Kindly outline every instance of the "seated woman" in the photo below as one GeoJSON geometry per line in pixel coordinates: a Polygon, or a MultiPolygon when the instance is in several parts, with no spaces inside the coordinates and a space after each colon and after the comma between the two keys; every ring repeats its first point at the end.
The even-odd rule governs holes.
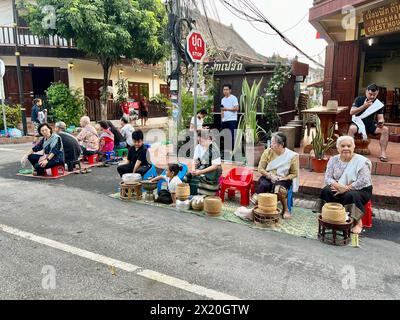
{"type": "Polygon", "coordinates": [[[47,123],[39,124],[38,131],[42,138],[40,140],[24,158],[29,160],[35,170],[34,175],[40,176],[45,175],[46,169],[61,165],[64,165],[64,154],[62,141],[60,136],[54,133],[51,127],[47,123]],[[34,153],[38,152],[43,150],[44,155],[34,154],[34,153]]]}
{"type": "Polygon", "coordinates": [[[252,198],[252,201],[255,205],[257,201],[257,194],[264,193],[274,193],[278,195],[278,199],[281,201],[283,210],[283,219],[290,219],[291,215],[288,209],[287,197],[289,188],[293,185],[293,190],[295,193],[298,189],[299,161],[299,155],[296,153],[286,148],[287,137],[283,132],[272,133],[271,143],[271,147],[265,150],[259,163],[258,172],[262,174],[262,176],[259,181],[256,193],[252,198]]]}
{"type": "Polygon", "coordinates": [[[143,132],[140,130],[132,132],[133,146],[129,150],[127,159],[121,164],[117,168],[118,172],[122,178],[122,175],[128,173],[138,173],[144,176],[147,171],[152,167],[149,161],[150,157],[148,150],[144,145],[143,141],[144,137],[143,132]]]}
{"type": "Polygon", "coordinates": [[[325,175],[325,185],[318,200],[314,211],[320,213],[325,202],[334,202],[343,204],[352,217],[356,220],[356,225],[352,228],[352,232],[359,234],[362,230],[362,217],[365,212],[364,207],[367,202],[372,199],[372,186],[371,171],[372,165],[369,159],[363,156],[354,153],[355,147],[355,143],[353,137],[347,136],[342,136],[337,139],[337,147],[339,154],[330,158],[325,175]]]}
{"type": "Polygon", "coordinates": [[[107,123],[109,130],[113,133],[114,137],[114,147],[115,151],[117,149],[126,148],[126,143],[120,131],[114,126],[112,122],[108,120],[107,123]]]}
{"type": "Polygon", "coordinates": [[[84,156],[88,156],[93,155],[97,153],[99,149],[99,138],[98,134],[96,130],[90,123],[90,118],[87,116],[83,116],[80,120],[80,125],[82,128],[82,130],[77,137],[77,139],[79,142],[81,146],[82,150],[84,156]]]}
{"type": "Polygon", "coordinates": [[[200,144],[197,145],[194,151],[193,165],[192,170],[185,178],[185,181],[190,184],[191,195],[195,195],[199,194],[204,195],[214,195],[218,192],[220,187],[219,183],[219,179],[222,174],[221,159],[220,151],[217,145],[213,142],[211,134],[209,130],[204,130],[199,134],[200,140],[200,144]]]}
{"type": "Polygon", "coordinates": [[[99,122],[100,128],[100,139],[99,154],[103,155],[104,156],[106,152],[110,152],[114,150],[114,136],[112,132],[110,130],[108,125],[106,121],[101,121],[99,122]]]}
{"type": "Polygon", "coordinates": [[[179,172],[184,168],[178,164],[169,164],[166,170],[166,176],[161,175],[150,180],[152,182],[157,182],[164,179],[167,183],[167,187],[165,191],[165,189],[161,189],[159,195],[159,202],[165,203],[175,207],[176,203],[176,189],[178,184],[182,183],[181,179],[178,176],[179,172]]]}

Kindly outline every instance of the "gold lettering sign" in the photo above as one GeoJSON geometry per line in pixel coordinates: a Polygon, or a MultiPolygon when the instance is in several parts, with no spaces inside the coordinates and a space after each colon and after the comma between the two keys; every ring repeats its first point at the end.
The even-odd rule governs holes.
{"type": "Polygon", "coordinates": [[[366,11],[363,15],[364,20],[364,24],[365,34],[367,37],[396,32],[400,31],[400,0],[394,0],[390,4],[366,11]]]}

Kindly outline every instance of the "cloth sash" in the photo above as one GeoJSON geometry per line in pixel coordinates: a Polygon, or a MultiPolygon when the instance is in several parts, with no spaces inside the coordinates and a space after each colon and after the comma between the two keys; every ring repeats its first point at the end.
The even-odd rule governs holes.
{"type": "MultiPolygon", "coordinates": [[[[60,138],[60,136],[54,133],[48,139],[42,138],[44,139],[43,146],[43,150],[45,150],[49,145],[51,151],[56,145],[58,141],[58,138],[60,138]]],[[[63,148],[61,145],[61,150],[62,152],[63,148]]]]}
{"type": "Polygon", "coordinates": [[[341,177],[338,182],[342,185],[345,186],[351,184],[356,181],[358,172],[361,170],[366,162],[369,167],[371,170],[372,165],[371,161],[365,157],[361,155],[355,153],[352,159],[348,164],[341,177]]]}
{"type": "Polygon", "coordinates": [[[352,122],[356,124],[358,126],[359,130],[363,137],[363,140],[368,140],[368,138],[365,125],[363,121],[361,120],[363,119],[378,111],[379,110],[384,107],[384,105],[380,100],[376,99],[374,103],[367,109],[363,112],[363,114],[359,116],[353,115],[352,118],[352,122]]]}
{"type": "MultiPolygon", "coordinates": [[[[286,177],[289,173],[289,171],[291,164],[292,159],[296,156],[298,156],[298,154],[289,149],[285,148],[285,152],[281,155],[279,156],[268,164],[266,170],[269,171],[276,170],[277,172],[277,176],[282,177],[286,177]]],[[[297,192],[299,188],[299,176],[297,176],[297,177],[293,179],[293,192],[297,192]]]]}

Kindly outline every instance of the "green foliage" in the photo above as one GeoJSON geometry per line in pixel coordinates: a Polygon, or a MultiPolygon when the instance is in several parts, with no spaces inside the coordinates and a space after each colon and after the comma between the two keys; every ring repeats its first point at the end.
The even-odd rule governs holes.
{"type": "Polygon", "coordinates": [[[335,145],[335,140],[333,139],[334,131],[334,124],[330,127],[328,135],[327,143],[325,145],[324,140],[324,136],[322,132],[321,131],[321,125],[320,120],[318,116],[316,116],[316,134],[312,133],[312,144],[316,160],[317,159],[323,159],[325,155],[325,152],[331,148],[335,145]]]}
{"type": "MultiPolygon", "coordinates": [[[[194,98],[193,94],[190,91],[182,93],[182,123],[178,127],[178,131],[181,131],[185,129],[190,127],[190,121],[193,116],[193,112],[194,98]]],[[[213,102],[212,97],[207,96],[203,97],[199,96],[197,100],[197,112],[204,108],[211,114],[211,107],[213,102]]],[[[172,116],[172,109],[170,109],[168,113],[169,116],[172,116]]]]}
{"type": "Polygon", "coordinates": [[[116,82],[117,88],[117,97],[116,101],[119,103],[122,103],[127,101],[128,95],[128,79],[125,79],[121,78],[116,82]]]}
{"type": "Polygon", "coordinates": [[[291,76],[291,72],[289,67],[278,64],[274,74],[268,84],[266,93],[265,98],[265,104],[266,106],[265,111],[265,115],[267,124],[269,131],[269,138],[271,133],[277,131],[281,123],[278,113],[278,108],[280,91],[285,85],[291,76]]]}
{"type": "Polygon", "coordinates": [[[171,101],[164,95],[162,94],[158,94],[149,99],[150,102],[153,103],[161,105],[165,105],[167,107],[171,107],[172,105],[171,101]]]}
{"type": "Polygon", "coordinates": [[[47,99],[52,111],[54,117],[54,121],[61,121],[65,122],[67,126],[74,125],[78,126],[80,119],[85,113],[84,99],[80,89],[75,90],[68,88],[63,82],[52,83],[52,84],[46,91],[47,99]]]}
{"type": "MultiPolygon", "coordinates": [[[[21,110],[21,109],[20,105],[11,106],[9,105],[5,105],[6,117],[6,122],[7,128],[17,128],[18,124],[22,121],[21,110]]],[[[3,115],[3,107],[4,106],[0,105],[0,127],[3,131],[4,128],[3,115]]]]}
{"type": "Polygon", "coordinates": [[[123,58],[130,59],[137,58],[148,64],[155,64],[168,54],[169,47],[166,43],[167,17],[165,8],[161,0],[81,0],[77,1],[65,0],[37,0],[33,3],[25,0],[18,6],[22,9],[20,13],[21,17],[28,22],[29,26],[34,34],[45,36],[56,34],[66,39],[73,39],[78,49],[97,59],[103,69],[102,118],[105,110],[105,103],[107,86],[112,67],[121,62],[123,58]],[[48,15],[47,5],[55,8],[56,23],[52,26],[46,23],[48,15]]]}
{"type": "Polygon", "coordinates": [[[247,145],[248,144],[252,144],[254,145],[258,143],[260,139],[260,134],[266,131],[257,124],[257,110],[260,105],[261,109],[261,112],[264,112],[265,100],[259,94],[261,83],[262,85],[263,77],[257,84],[254,80],[251,89],[248,83],[247,79],[244,79],[242,86],[242,93],[240,99],[240,106],[241,110],[244,114],[240,118],[238,125],[238,129],[236,137],[234,152],[236,152],[239,147],[241,149],[243,137],[247,145]]]}

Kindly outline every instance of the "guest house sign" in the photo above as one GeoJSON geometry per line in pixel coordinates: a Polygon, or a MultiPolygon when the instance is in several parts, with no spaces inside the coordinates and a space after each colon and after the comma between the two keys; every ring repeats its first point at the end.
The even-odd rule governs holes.
{"type": "Polygon", "coordinates": [[[363,15],[364,21],[365,36],[374,36],[388,33],[399,32],[400,30],[400,0],[395,0],[388,4],[377,8],[365,11],[363,15]]]}
{"type": "Polygon", "coordinates": [[[242,62],[234,61],[217,61],[215,62],[211,62],[206,64],[206,68],[209,68],[213,70],[215,75],[222,74],[244,74],[246,73],[244,65],[242,62]]]}

